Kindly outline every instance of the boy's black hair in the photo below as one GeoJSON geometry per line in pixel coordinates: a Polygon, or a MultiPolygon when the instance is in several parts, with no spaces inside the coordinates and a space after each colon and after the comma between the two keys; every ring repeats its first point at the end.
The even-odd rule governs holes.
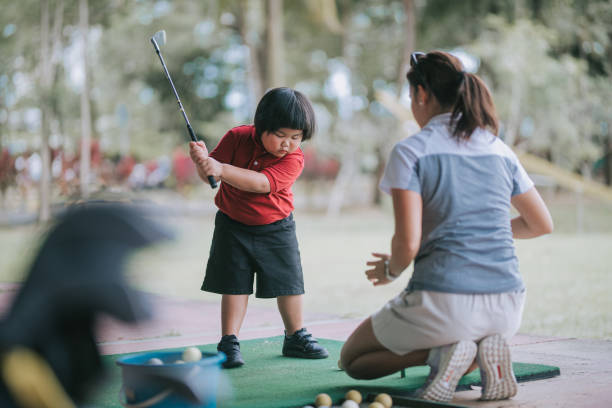
{"type": "Polygon", "coordinates": [[[303,132],[302,141],[310,139],[315,132],[316,126],[314,111],[311,104],[307,98],[300,92],[287,87],[280,87],[269,90],[262,98],[258,104],[254,119],[254,124],[257,136],[259,139],[264,131],[273,132],[281,128],[286,128],[300,130],[303,132]]]}

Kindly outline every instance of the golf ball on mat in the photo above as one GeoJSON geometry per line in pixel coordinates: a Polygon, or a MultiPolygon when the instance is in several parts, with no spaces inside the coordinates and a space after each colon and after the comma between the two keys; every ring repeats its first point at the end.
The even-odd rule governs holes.
{"type": "Polygon", "coordinates": [[[392,399],[390,395],[385,393],[379,393],[375,399],[375,402],[380,402],[386,408],[391,408],[392,406],[392,399]]]}
{"type": "Polygon", "coordinates": [[[185,362],[196,362],[202,359],[202,355],[201,351],[198,348],[194,347],[188,347],[183,351],[182,356],[182,360],[185,362]]]}
{"type": "Polygon", "coordinates": [[[347,400],[351,400],[357,403],[358,404],[362,402],[362,396],[360,392],[356,390],[349,390],[345,395],[345,399],[347,400]]]}
{"type": "Polygon", "coordinates": [[[368,408],[385,408],[385,407],[382,403],[378,402],[373,402],[368,405],[368,408]]]}
{"type": "Polygon", "coordinates": [[[163,363],[161,359],[157,358],[152,358],[147,361],[148,366],[149,365],[163,365],[163,363]]]}
{"type": "Polygon", "coordinates": [[[332,405],[332,401],[331,397],[328,394],[324,393],[320,393],[322,394],[318,394],[315,400],[315,403],[316,407],[328,406],[328,407],[332,405]]]}
{"type": "Polygon", "coordinates": [[[341,408],[359,408],[359,404],[356,401],[348,399],[342,403],[341,408]]]}

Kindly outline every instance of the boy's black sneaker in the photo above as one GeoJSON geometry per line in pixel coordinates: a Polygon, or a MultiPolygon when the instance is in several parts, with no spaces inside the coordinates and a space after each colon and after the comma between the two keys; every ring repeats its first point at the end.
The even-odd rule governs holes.
{"type": "Polygon", "coordinates": [[[320,359],[328,357],[328,353],[325,348],[318,344],[317,340],[313,338],[311,334],[307,332],[306,328],[302,328],[294,333],[295,334],[288,336],[285,331],[285,335],[282,352],[283,355],[289,357],[305,358],[310,359],[320,359]]]}
{"type": "Polygon", "coordinates": [[[221,339],[217,346],[217,350],[225,353],[227,360],[221,365],[225,368],[233,368],[242,366],[244,363],[240,350],[240,343],[235,335],[224,335],[221,339]]]}

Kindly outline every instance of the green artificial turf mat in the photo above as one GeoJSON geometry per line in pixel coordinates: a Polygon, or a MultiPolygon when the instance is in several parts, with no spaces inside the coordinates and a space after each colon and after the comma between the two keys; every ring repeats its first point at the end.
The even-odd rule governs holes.
{"type": "MultiPolygon", "coordinates": [[[[338,369],[337,363],[343,342],[334,340],[319,339],[320,343],[328,349],[330,357],[326,359],[309,360],[281,357],[283,336],[275,337],[241,341],[241,350],[246,363],[243,367],[222,371],[231,385],[232,391],[231,397],[219,403],[218,407],[249,408],[300,407],[314,402],[316,395],[324,392],[330,395],[335,403],[339,403],[349,389],[357,389],[364,395],[383,392],[395,395],[407,395],[421,385],[425,381],[430,369],[424,366],[410,368],[405,370],[406,377],[402,379],[399,372],[376,380],[354,380],[338,369]]],[[[98,392],[91,404],[96,407],[121,407],[118,398],[118,393],[121,386],[121,368],[114,363],[121,355],[103,356],[104,363],[109,366],[110,377],[107,383],[98,392]]],[[[553,377],[560,374],[558,367],[535,364],[513,363],[514,372],[519,382],[553,377]]],[[[471,385],[480,385],[478,369],[461,379],[458,389],[467,389],[471,385]]],[[[198,347],[204,352],[216,352],[216,343],[198,347]]],[[[179,348],[170,350],[183,350],[179,348]]]]}

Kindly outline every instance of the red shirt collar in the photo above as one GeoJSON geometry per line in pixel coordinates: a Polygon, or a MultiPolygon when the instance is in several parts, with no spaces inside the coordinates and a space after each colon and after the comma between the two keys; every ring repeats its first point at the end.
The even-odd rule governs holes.
{"type": "Polygon", "coordinates": [[[262,149],[263,149],[263,145],[259,137],[257,137],[257,134],[255,126],[253,126],[251,132],[251,137],[255,144],[262,149]]]}

